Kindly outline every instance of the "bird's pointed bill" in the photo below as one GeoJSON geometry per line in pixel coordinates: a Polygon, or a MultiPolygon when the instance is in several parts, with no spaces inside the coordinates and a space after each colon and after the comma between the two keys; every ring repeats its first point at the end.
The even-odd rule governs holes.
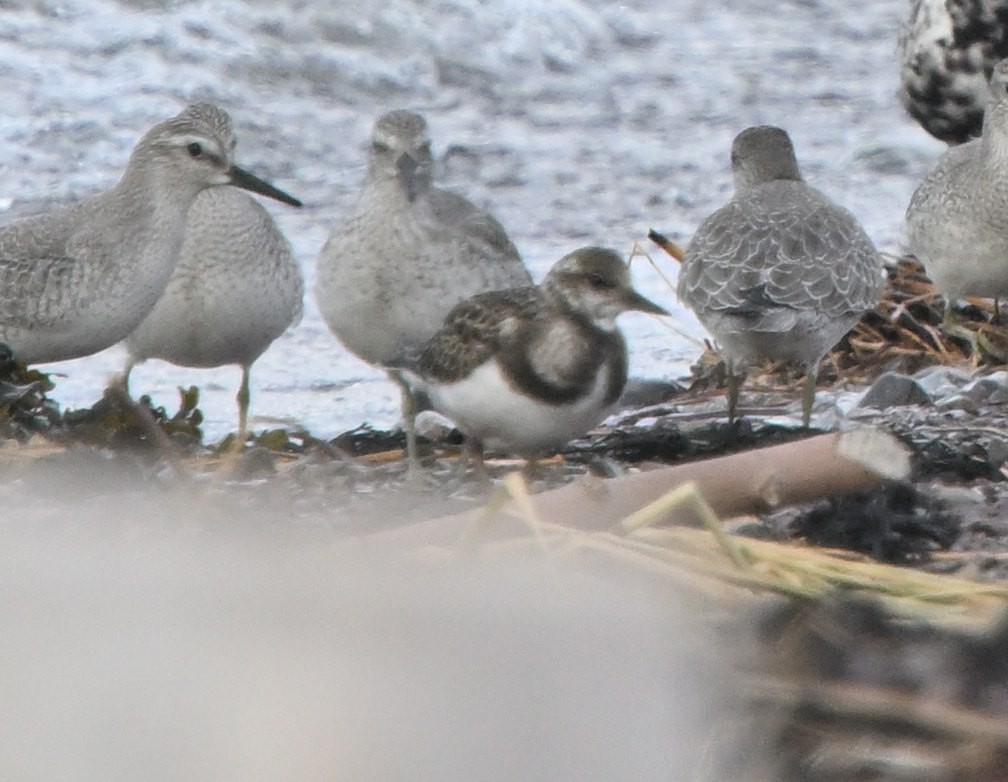
{"type": "Polygon", "coordinates": [[[228,171],[230,184],[274,199],[296,207],[302,206],[302,202],[237,165],[232,165],[228,171]]]}
{"type": "Polygon", "coordinates": [[[631,290],[626,292],[623,298],[623,302],[626,309],[659,315],[669,315],[668,311],[657,304],[653,302],[634,290],[631,290]]]}

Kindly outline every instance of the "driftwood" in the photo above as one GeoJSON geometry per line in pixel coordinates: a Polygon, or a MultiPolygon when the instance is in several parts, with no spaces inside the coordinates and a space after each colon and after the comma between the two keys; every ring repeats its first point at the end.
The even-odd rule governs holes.
{"type": "Polygon", "coordinates": [[[649,523],[688,523],[696,518],[688,503],[660,509],[657,504],[673,490],[691,482],[719,517],[758,513],[783,506],[854,493],[889,481],[905,479],[911,470],[908,451],[895,437],[878,429],[861,429],[848,432],[822,435],[799,441],[671,467],[661,468],[605,480],[589,477],[539,495],[512,498],[491,516],[489,510],[477,510],[431,520],[371,536],[386,542],[408,545],[445,545],[453,542],[474,523],[483,523],[486,536],[496,538],[528,534],[528,517],[583,531],[605,531],[655,502],[649,523]]]}

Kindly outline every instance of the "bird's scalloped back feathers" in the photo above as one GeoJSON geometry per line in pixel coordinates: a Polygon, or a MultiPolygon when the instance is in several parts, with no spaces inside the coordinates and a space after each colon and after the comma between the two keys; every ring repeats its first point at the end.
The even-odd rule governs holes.
{"type": "Polygon", "coordinates": [[[865,310],[876,304],[884,283],[882,264],[872,242],[851,214],[802,182],[772,182],[746,192],[710,216],[697,231],[686,252],[680,273],[678,290],[681,301],[699,311],[714,310],[744,311],[752,308],[752,291],[759,290],[762,307],[775,305],[795,309],[815,309],[829,316],[865,310]]]}

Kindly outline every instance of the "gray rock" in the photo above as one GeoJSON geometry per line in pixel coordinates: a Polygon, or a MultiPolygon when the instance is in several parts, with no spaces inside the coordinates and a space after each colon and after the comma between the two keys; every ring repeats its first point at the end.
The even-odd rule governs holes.
{"type": "Polygon", "coordinates": [[[938,366],[925,369],[915,374],[914,379],[933,401],[952,396],[957,393],[972,380],[972,375],[962,370],[944,366],[938,366]]]}
{"type": "Polygon", "coordinates": [[[1008,401],[1008,372],[1001,371],[975,380],[964,387],[963,392],[978,403],[985,404],[1002,404],[1008,401]]]}
{"type": "Polygon", "coordinates": [[[980,413],[980,406],[974,399],[967,395],[962,393],[957,393],[941,399],[935,402],[936,408],[943,411],[959,411],[974,416],[980,413]]]}
{"type": "Polygon", "coordinates": [[[628,380],[617,405],[621,409],[633,409],[652,406],[665,402],[683,393],[685,389],[681,384],[669,381],[631,377],[628,380]]]}
{"type": "Polygon", "coordinates": [[[894,406],[931,404],[932,398],[913,377],[896,372],[887,372],[878,378],[867,391],[858,403],[858,407],[870,407],[884,410],[894,406]]]}

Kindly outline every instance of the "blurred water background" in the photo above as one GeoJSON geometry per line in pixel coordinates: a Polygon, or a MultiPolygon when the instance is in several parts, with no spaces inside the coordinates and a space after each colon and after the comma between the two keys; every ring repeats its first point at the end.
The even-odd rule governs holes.
{"type": "MultiPolygon", "coordinates": [[[[351,3],[298,0],[182,0],[164,3],[147,0],[0,0],[0,207],[3,219],[112,186],[141,133],[194,99],[213,99],[232,113],[239,137],[237,160],[306,201],[301,211],[266,203],[291,241],[312,290],[315,260],[328,232],[350,210],[363,175],[370,125],[387,108],[422,110],[431,125],[440,183],[491,209],[506,227],[538,280],[562,254],[584,244],[604,244],[629,255],[636,241],[649,252],[658,269],[643,258],[633,260],[637,286],[675,313],[667,322],[637,314],[622,317],[632,353],[631,374],[654,378],[679,378],[698,354],[702,330],[661,275],[675,281],[675,265],[644,238],[652,226],[685,243],[701,220],[731,196],[729,149],[732,137],[746,125],[778,123],[791,133],[807,180],[856,213],[881,250],[900,251],[903,210],[915,185],[943,148],[907,118],[895,99],[898,74],[894,48],[904,3],[878,0],[714,3],[704,0],[642,0],[621,4],[590,0],[437,0],[361,0],[351,3]]],[[[398,395],[382,373],[354,358],[330,335],[309,292],[303,321],[274,344],[253,369],[252,415],[255,428],[290,422],[327,437],[366,422],[385,428],[398,421],[398,395]]],[[[134,370],[132,387],[174,410],[178,385],[200,384],[208,439],[218,439],[236,426],[237,367],[190,371],[152,360],[134,370]]],[[[121,346],[95,356],[45,367],[61,374],[54,396],[67,407],[90,406],[126,358],[121,346]]]]}

